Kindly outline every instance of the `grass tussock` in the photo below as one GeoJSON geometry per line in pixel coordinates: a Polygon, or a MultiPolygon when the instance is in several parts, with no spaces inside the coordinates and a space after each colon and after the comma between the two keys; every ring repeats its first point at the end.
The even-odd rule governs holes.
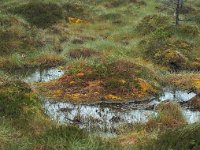
{"type": "Polygon", "coordinates": [[[36,26],[40,28],[46,28],[51,26],[56,23],[60,20],[64,18],[63,9],[58,5],[54,3],[35,2],[34,2],[30,2],[30,3],[23,5],[19,7],[15,8],[14,13],[20,14],[21,15],[25,17],[31,24],[36,26]]]}
{"type": "Polygon", "coordinates": [[[169,129],[181,126],[185,124],[185,121],[181,110],[181,106],[177,103],[173,102],[165,102],[167,103],[163,103],[159,104],[158,108],[157,109],[158,115],[153,118],[149,119],[146,125],[146,129],[150,131],[157,130],[163,131],[169,129]]]}

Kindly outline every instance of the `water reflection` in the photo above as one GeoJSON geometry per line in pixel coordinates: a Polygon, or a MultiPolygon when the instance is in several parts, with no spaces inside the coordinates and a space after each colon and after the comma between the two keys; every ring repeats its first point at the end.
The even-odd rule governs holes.
{"type": "MultiPolygon", "coordinates": [[[[79,104],[73,104],[65,102],[60,102],[56,103],[52,101],[46,101],[45,106],[46,113],[52,118],[60,123],[69,124],[76,124],[80,126],[78,127],[85,128],[90,131],[100,131],[114,133],[116,129],[117,128],[124,125],[134,123],[143,123],[147,121],[148,121],[149,117],[150,117],[157,114],[156,111],[151,110],[139,109],[131,109],[131,108],[130,105],[134,105],[135,104],[129,104],[128,107],[126,105],[118,107],[110,107],[107,105],[103,106],[102,104],[91,105],[79,104]],[[130,108],[130,109],[121,109],[121,107],[128,108],[130,108]]],[[[198,121],[200,116],[200,112],[183,109],[183,114],[185,117],[187,122],[189,123],[193,123],[198,121]]]]}
{"type": "Polygon", "coordinates": [[[59,122],[60,123],[67,123],[78,124],[81,128],[85,128],[89,130],[98,130],[106,132],[114,132],[116,127],[130,123],[142,122],[146,122],[150,116],[155,115],[155,112],[151,110],[135,110],[131,109],[123,110],[106,106],[105,107],[100,104],[92,105],[79,104],[74,104],[61,102],[57,103],[53,103],[49,101],[46,101],[45,105],[46,113],[55,120],[59,122]]]}

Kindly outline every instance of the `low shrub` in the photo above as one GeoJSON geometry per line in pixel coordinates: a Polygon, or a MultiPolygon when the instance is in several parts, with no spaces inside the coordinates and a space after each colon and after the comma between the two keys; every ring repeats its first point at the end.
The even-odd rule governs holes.
{"type": "Polygon", "coordinates": [[[200,14],[199,13],[194,16],[194,20],[200,27],[200,14]]]}
{"type": "Polygon", "coordinates": [[[109,8],[120,7],[122,5],[128,4],[132,4],[139,5],[139,6],[146,5],[146,2],[142,0],[112,0],[112,1],[108,3],[107,2],[105,6],[109,8]]]}

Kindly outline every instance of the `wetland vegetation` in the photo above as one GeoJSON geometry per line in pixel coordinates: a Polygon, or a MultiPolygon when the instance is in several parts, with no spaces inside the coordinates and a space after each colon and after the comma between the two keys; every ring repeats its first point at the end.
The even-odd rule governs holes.
{"type": "Polygon", "coordinates": [[[183,0],[183,4],[177,5],[181,0],[46,0],[0,0],[0,137],[0,149],[5,150],[95,150],[107,149],[132,150],[179,150],[195,150],[200,148],[200,72],[200,0],[183,0]]]}

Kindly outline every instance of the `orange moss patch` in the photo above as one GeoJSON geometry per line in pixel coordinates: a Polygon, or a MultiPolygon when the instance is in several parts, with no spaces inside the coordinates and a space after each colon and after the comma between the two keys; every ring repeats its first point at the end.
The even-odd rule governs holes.
{"type": "Polygon", "coordinates": [[[96,64],[88,64],[87,61],[81,61],[76,62],[68,65],[66,69],[67,70],[66,75],[57,80],[46,83],[38,83],[38,89],[46,95],[52,97],[58,96],[57,99],[69,100],[74,101],[90,101],[109,100],[113,101],[128,100],[145,100],[149,96],[155,93],[154,87],[150,85],[147,81],[143,79],[138,77],[139,76],[141,67],[133,63],[122,60],[110,63],[103,61],[96,64]]]}
{"type": "MultiPolygon", "coordinates": [[[[76,73],[75,77],[69,76],[65,76],[57,80],[46,83],[37,83],[37,86],[40,92],[49,97],[55,98],[56,99],[74,101],[78,102],[79,101],[98,101],[103,99],[106,100],[116,101],[125,100],[130,100],[136,99],[141,100],[149,96],[153,88],[152,86],[145,81],[141,79],[140,78],[141,86],[142,87],[136,88],[136,87],[129,91],[130,90],[125,90],[121,92],[117,92],[121,90],[122,87],[115,88],[117,89],[112,89],[108,90],[103,86],[105,81],[103,80],[86,80],[82,78],[82,74],[77,79],[77,74],[76,73]]],[[[124,83],[128,81],[121,80],[120,81],[124,83]]]]}

